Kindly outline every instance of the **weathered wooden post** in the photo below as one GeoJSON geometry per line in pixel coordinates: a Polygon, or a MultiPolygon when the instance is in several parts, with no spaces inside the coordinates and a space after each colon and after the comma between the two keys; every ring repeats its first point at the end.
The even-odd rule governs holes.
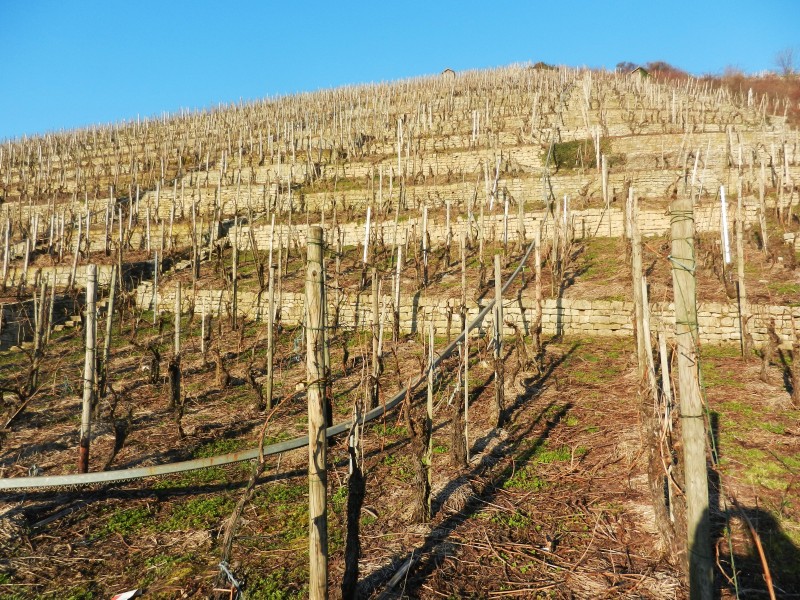
{"type": "Polygon", "coordinates": [[[206,363],[206,299],[204,296],[201,305],[201,321],[200,344],[201,355],[202,357],[204,366],[206,363]]]}
{"type": "Polygon", "coordinates": [[[639,394],[643,393],[644,389],[647,360],[646,353],[649,346],[649,340],[645,340],[644,331],[644,315],[642,281],[643,272],[641,240],[638,221],[638,203],[632,188],[630,189],[631,200],[629,204],[629,231],[631,242],[632,280],[636,334],[638,386],[639,394]]]}
{"type": "Polygon", "coordinates": [[[181,332],[181,281],[176,281],[174,315],[174,354],[177,358],[180,354],[181,346],[180,338],[181,332]]]}
{"type": "Polygon", "coordinates": [[[534,257],[534,267],[535,283],[534,288],[535,310],[534,320],[532,328],[534,354],[538,354],[541,348],[542,318],[543,313],[542,306],[543,291],[542,290],[542,269],[541,250],[543,222],[540,222],[537,230],[534,257]]]}
{"type": "Polygon", "coordinates": [[[180,367],[181,357],[180,353],[181,349],[180,341],[181,329],[181,283],[179,280],[176,284],[174,314],[174,354],[168,364],[168,376],[170,392],[169,401],[169,407],[176,411],[175,416],[180,437],[183,438],[184,434],[181,425],[181,419],[183,412],[183,404],[181,396],[181,371],[180,367]]]}
{"type": "Polygon", "coordinates": [[[111,280],[110,285],[109,295],[107,303],[107,318],[103,352],[101,377],[100,379],[101,385],[98,386],[98,393],[102,396],[105,392],[108,381],[108,375],[110,356],[113,318],[116,289],[117,275],[116,266],[112,266],[111,280]]]}
{"type": "Polygon", "coordinates": [[[759,222],[761,231],[762,243],[762,250],[765,256],[768,255],[768,234],[766,220],[765,191],[765,166],[762,158],[760,166],[759,185],[759,222]]]}
{"type": "Polygon", "coordinates": [[[674,201],[671,207],[671,230],[672,242],[671,255],[675,305],[678,373],[687,511],[687,556],[691,599],[696,600],[710,600],[713,592],[713,575],[709,523],[709,509],[706,455],[706,430],[698,377],[697,343],[698,339],[696,297],[694,237],[695,233],[694,216],[691,199],[684,197],[674,201]]]}
{"type": "Polygon", "coordinates": [[[94,403],[94,388],[96,357],[96,294],[97,272],[96,264],[89,264],[86,273],[87,279],[86,300],[85,341],[85,357],[83,377],[83,393],[82,412],[79,445],[79,453],[78,470],[80,474],[88,472],[90,445],[92,408],[94,403]]]}
{"type": "Polygon", "coordinates": [[[431,497],[430,493],[432,481],[433,431],[433,412],[434,408],[433,395],[434,380],[435,376],[434,359],[434,327],[433,314],[431,314],[431,319],[429,323],[428,358],[428,365],[426,399],[426,420],[424,430],[426,437],[425,453],[423,462],[427,479],[426,486],[427,493],[425,499],[426,505],[426,520],[430,519],[431,511],[431,497]]]}
{"type": "Polygon", "coordinates": [[[56,291],[56,276],[55,272],[51,272],[50,279],[50,297],[47,324],[45,335],[45,340],[49,343],[51,334],[53,329],[54,312],[56,291]]]}
{"type": "Polygon", "coordinates": [[[4,234],[4,251],[3,260],[2,283],[3,290],[5,289],[7,280],[8,269],[10,248],[10,220],[7,216],[5,223],[4,234]]]}
{"type": "Polygon", "coordinates": [[[380,375],[379,352],[379,291],[378,268],[372,267],[371,302],[372,313],[371,322],[372,346],[372,371],[370,379],[369,410],[373,409],[377,407],[379,402],[379,379],[380,375]]]}
{"type": "MultiPolygon", "coordinates": [[[[74,288],[77,271],[77,266],[80,253],[81,232],[82,226],[82,219],[78,216],[78,227],[72,266],[70,272],[69,287],[74,288]]],[[[4,278],[4,285],[5,283],[5,276],[4,278]]]]}
{"type": "Polygon", "coordinates": [[[463,350],[464,354],[463,377],[463,399],[464,407],[463,411],[464,425],[463,437],[464,439],[464,449],[465,463],[468,464],[470,460],[469,449],[469,392],[469,338],[469,332],[467,320],[464,320],[464,335],[463,350]]]}
{"type": "Polygon", "coordinates": [[[327,483],[326,461],[327,457],[327,443],[325,427],[324,392],[324,319],[322,258],[323,252],[323,234],[321,226],[313,226],[308,230],[307,247],[307,268],[305,292],[306,320],[308,423],[309,433],[309,462],[308,469],[309,491],[309,597],[313,600],[328,599],[327,567],[328,550],[326,493],[327,483]]]}
{"type": "Polygon", "coordinates": [[[274,355],[274,329],[275,307],[275,279],[276,269],[275,265],[269,264],[268,303],[267,338],[267,350],[266,363],[267,371],[266,394],[266,410],[272,410],[273,406],[274,355]]]}
{"type": "Polygon", "coordinates": [[[158,296],[159,264],[157,252],[154,258],[154,268],[153,291],[152,301],[153,313],[153,326],[155,327],[157,323],[158,315],[158,296]]]}
{"type": "Polygon", "coordinates": [[[423,287],[427,287],[428,283],[428,255],[429,251],[428,244],[428,235],[427,231],[428,227],[428,207],[423,205],[421,241],[422,243],[423,267],[423,272],[422,283],[423,287]]]}
{"type": "Polygon", "coordinates": [[[495,298],[494,313],[494,327],[495,331],[494,350],[494,373],[495,393],[496,427],[502,427],[504,420],[504,368],[502,357],[503,320],[502,289],[500,255],[495,253],[494,260],[495,298]]]}
{"type": "Polygon", "coordinates": [[[237,314],[238,310],[238,216],[234,216],[234,229],[232,255],[232,325],[232,330],[237,330],[238,322],[238,318],[237,314]]]}
{"type": "Polygon", "coordinates": [[[751,351],[747,329],[748,327],[749,312],[747,304],[745,277],[744,234],[744,229],[746,225],[746,217],[744,213],[742,180],[740,176],[738,182],[737,208],[735,225],[736,231],[737,273],[737,290],[740,336],[740,346],[743,358],[748,359],[751,351]]]}
{"type": "Polygon", "coordinates": [[[608,168],[607,158],[604,153],[601,157],[602,169],[601,177],[603,202],[605,208],[606,216],[608,223],[609,237],[611,237],[612,232],[612,228],[610,208],[610,197],[608,191],[608,177],[609,173],[608,168]]]}

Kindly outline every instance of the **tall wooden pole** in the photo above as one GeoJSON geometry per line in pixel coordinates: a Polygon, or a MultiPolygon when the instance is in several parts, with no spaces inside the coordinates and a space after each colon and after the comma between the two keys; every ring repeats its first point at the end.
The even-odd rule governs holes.
{"type": "Polygon", "coordinates": [[[107,304],[107,315],[102,364],[102,386],[99,387],[98,392],[102,396],[107,385],[110,356],[112,331],[113,317],[115,300],[117,276],[117,271],[116,267],[112,266],[111,282],[107,304]]]}
{"type": "Polygon", "coordinates": [[[636,331],[637,365],[638,382],[640,393],[643,389],[647,362],[646,352],[649,345],[649,340],[645,340],[644,331],[644,315],[642,281],[643,270],[641,240],[638,223],[638,203],[632,188],[630,188],[630,197],[628,205],[629,213],[629,230],[631,241],[632,278],[636,331]]]}
{"type": "Polygon", "coordinates": [[[428,355],[428,366],[426,398],[426,425],[424,429],[427,436],[424,460],[424,467],[427,480],[426,509],[426,521],[430,518],[431,512],[431,499],[430,492],[432,481],[433,433],[433,411],[434,407],[433,398],[433,391],[435,371],[434,366],[434,323],[432,318],[429,324],[428,355]]]}
{"type": "Polygon", "coordinates": [[[706,431],[698,375],[697,343],[698,339],[696,297],[694,237],[695,233],[694,216],[691,198],[684,197],[674,201],[671,207],[671,232],[672,240],[671,255],[675,305],[678,374],[685,478],[685,492],[687,507],[687,553],[690,588],[690,599],[695,600],[711,600],[713,591],[713,567],[710,543],[708,485],[706,457],[706,431]]]}
{"type": "Polygon", "coordinates": [[[494,350],[494,369],[496,425],[498,427],[502,426],[504,418],[504,367],[502,359],[503,316],[502,297],[502,289],[500,255],[495,253],[494,261],[495,300],[494,311],[494,327],[495,331],[494,350]]]}
{"type": "Polygon", "coordinates": [[[309,430],[309,462],[308,469],[309,491],[309,597],[313,600],[328,599],[327,566],[328,551],[326,495],[327,481],[326,465],[327,443],[325,430],[324,387],[324,299],[322,264],[323,246],[323,234],[321,226],[313,226],[308,230],[307,247],[307,268],[305,294],[306,317],[308,426],[309,430]]]}
{"type": "Polygon", "coordinates": [[[534,287],[535,303],[535,315],[533,327],[533,333],[534,349],[536,353],[540,353],[541,345],[542,315],[543,312],[542,305],[543,294],[542,289],[542,261],[541,257],[542,231],[544,223],[540,222],[537,232],[534,257],[534,261],[535,283],[534,287]]]}
{"type": "Polygon", "coordinates": [[[372,318],[371,322],[372,344],[372,371],[370,385],[370,398],[369,409],[373,409],[378,406],[379,396],[379,379],[380,373],[379,356],[379,284],[377,268],[373,267],[371,274],[372,279],[371,286],[371,306],[372,318]]]}
{"type": "Polygon", "coordinates": [[[90,263],[87,267],[85,338],[85,357],[83,379],[83,392],[82,413],[79,444],[79,456],[78,469],[79,473],[88,473],[91,429],[91,418],[94,396],[94,386],[96,358],[96,293],[97,271],[96,265],[90,263]]]}
{"type": "Polygon", "coordinates": [[[179,280],[176,284],[174,316],[174,354],[177,358],[180,354],[181,317],[181,283],[179,280]]]}
{"type": "Polygon", "coordinates": [[[737,289],[739,316],[740,336],[740,344],[743,357],[748,358],[749,348],[747,333],[748,311],[745,282],[744,232],[745,223],[746,219],[744,214],[742,180],[739,176],[738,187],[736,221],[737,280],[737,289]]]}
{"type": "Polygon", "coordinates": [[[235,216],[235,218],[232,254],[232,329],[237,330],[238,320],[237,316],[238,310],[238,227],[238,216],[235,216]]]}
{"type": "Polygon", "coordinates": [[[760,166],[759,183],[759,221],[762,239],[762,251],[766,257],[768,254],[768,234],[766,222],[765,189],[765,166],[762,158],[760,166]]]}
{"type": "Polygon", "coordinates": [[[267,363],[266,401],[267,405],[267,410],[272,410],[273,406],[274,352],[274,328],[275,306],[275,278],[276,268],[273,264],[269,264],[268,303],[267,340],[267,355],[266,359],[267,363]]]}

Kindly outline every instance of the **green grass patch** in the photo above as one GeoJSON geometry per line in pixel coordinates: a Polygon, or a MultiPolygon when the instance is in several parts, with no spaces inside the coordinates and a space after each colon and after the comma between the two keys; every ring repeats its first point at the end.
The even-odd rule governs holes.
{"type": "Polygon", "coordinates": [[[153,486],[154,489],[182,488],[221,483],[227,482],[228,478],[225,470],[220,467],[210,467],[193,471],[177,476],[161,479],[155,482],[153,486]]]}
{"type": "Polygon", "coordinates": [[[740,345],[736,344],[727,344],[713,345],[707,344],[702,347],[701,358],[708,359],[735,358],[739,358],[741,355],[740,345]]]}
{"type": "Polygon", "coordinates": [[[408,433],[406,426],[393,426],[385,423],[381,423],[374,426],[375,432],[376,434],[381,436],[402,438],[407,437],[408,433]]]}
{"type": "Polygon", "coordinates": [[[525,467],[516,471],[508,480],[503,483],[503,488],[509,490],[532,491],[539,491],[549,486],[547,481],[532,473],[529,467],[525,467]]]}
{"type": "MultiPolygon", "coordinates": [[[[308,533],[308,513],[307,500],[308,488],[305,483],[288,483],[284,484],[274,483],[263,487],[256,492],[252,503],[263,513],[270,518],[275,520],[275,539],[268,544],[270,548],[286,548],[287,544],[306,537],[308,533]]],[[[346,488],[342,487],[343,492],[339,492],[338,502],[346,502],[346,488]]]]}
{"type": "Polygon", "coordinates": [[[412,468],[407,457],[389,453],[381,460],[381,464],[390,468],[393,475],[402,481],[409,481],[413,476],[412,468]]]}
{"type": "Polygon", "coordinates": [[[777,435],[781,435],[785,434],[786,430],[785,426],[779,423],[771,422],[759,422],[758,427],[766,431],[777,435]]]}
{"type": "Polygon", "coordinates": [[[141,506],[117,511],[113,513],[104,527],[103,532],[107,535],[118,533],[123,536],[128,536],[139,531],[152,523],[153,512],[149,507],[141,506]]]}
{"type": "Polygon", "coordinates": [[[290,571],[284,568],[270,569],[266,575],[261,574],[249,576],[246,588],[246,597],[250,600],[300,600],[308,596],[307,585],[299,583],[307,580],[309,575],[304,571],[296,570],[290,571]]]}
{"type": "Polygon", "coordinates": [[[193,451],[193,458],[205,458],[235,452],[244,448],[246,445],[246,440],[228,439],[218,439],[202,445],[193,451]]]}
{"type": "Polygon", "coordinates": [[[489,520],[496,525],[504,526],[513,529],[528,528],[532,523],[532,519],[520,510],[512,512],[499,511],[492,514],[489,520]]]}
{"type": "Polygon", "coordinates": [[[183,503],[174,506],[169,516],[157,526],[160,531],[177,531],[206,529],[217,524],[223,516],[230,512],[233,504],[232,500],[225,496],[219,496],[195,498],[183,503]]]}
{"type": "Polygon", "coordinates": [[[739,374],[737,370],[733,368],[720,366],[709,360],[700,360],[701,376],[701,385],[708,387],[720,387],[743,388],[744,384],[738,380],[737,375],[739,374]]]}
{"type": "Polygon", "coordinates": [[[776,294],[794,296],[796,297],[800,295],[800,283],[795,283],[776,281],[767,283],[767,288],[772,292],[776,294]]]}

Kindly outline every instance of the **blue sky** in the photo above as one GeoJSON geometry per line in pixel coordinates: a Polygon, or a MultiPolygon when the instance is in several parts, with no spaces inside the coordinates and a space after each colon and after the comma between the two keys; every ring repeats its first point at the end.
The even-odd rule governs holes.
{"type": "Polygon", "coordinates": [[[0,0],[0,83],[0,139],[169,112],[354,83],[390,80],[439,72],[446,67],[458,70],[498,66],[525,61],[612,68],[620,61],[643,62],[661,59],[695,74],[720,73],[728,65],[750,72],[774,68],[776,52],[792,46],[800,64],[800,2],[795,0],[725,1],[608,2],[576,0],[569,2],[446,1],[338,2],[160,0],[0,0]]]}

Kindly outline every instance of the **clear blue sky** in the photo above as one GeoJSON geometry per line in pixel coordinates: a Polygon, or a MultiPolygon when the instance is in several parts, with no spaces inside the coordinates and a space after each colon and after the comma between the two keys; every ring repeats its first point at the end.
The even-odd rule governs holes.
{"type": "Polygon", "coordinates": [[[162,113],[347,84],[388,80],[435,73],[447,67],[457,70],[489,67],[528,61],[612,69],[619,61],[644,62],[661,59],[695,74],[720,73],[728,64],[749,72],[773,68],[777,51],[792,46],[800,63],[800,2],[795,0],[719,1],[608,2],[577,0],[563,2],[453,1],[290,1],[72,0],[0,0],[0,139],[162,113]]]}

